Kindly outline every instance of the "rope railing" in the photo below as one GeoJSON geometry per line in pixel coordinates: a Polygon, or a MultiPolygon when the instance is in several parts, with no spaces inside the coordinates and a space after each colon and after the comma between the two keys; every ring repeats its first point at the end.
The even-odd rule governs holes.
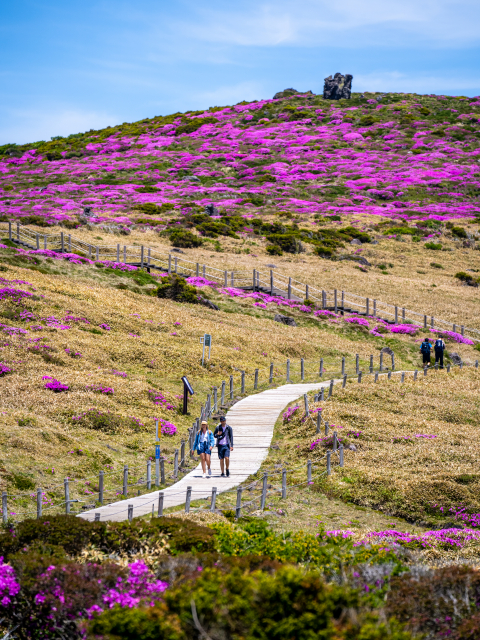
{"type": "Polygon", "coordinates": [[[455,334],[458,328],[462,336],[467,336],[476,342],[480,342],[480,330],[468,327],[460,321],[454,322],[435,317],[432,313],[425,314],[378,300],[339,290],[324,290],[271,270],[267,273],[253,269],[253,278],[250,272],[236,270],[232,271],[222,270],[214,266],[197,263],[143,246],[123,245],[92,245],[63,232],[59,234],[39,234],[18,223],[0,223],[0,228],[7,228],[10,240],[34,250],[46,249],[61,253],[76,253],[93,260],[105,259],[148,269],[157,269],[169,273],[176,273],[187,276],[201,276],[227,287],[250,289],[289,299],[310,300],[322,309],[334,311],[336,313],[354,313],[395,323],[401,318],[402,322],[418,322],[425,329],[452,330],[455,334]]]}

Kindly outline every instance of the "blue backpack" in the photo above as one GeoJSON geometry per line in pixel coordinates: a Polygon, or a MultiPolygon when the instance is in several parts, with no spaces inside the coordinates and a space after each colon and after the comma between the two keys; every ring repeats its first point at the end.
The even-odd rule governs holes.
{"type": "Polygon", "coordinates": [[[430,353],[431,350],[431,346],[429,342],[425,342],[424,340],[421,345],[421,351],[423,354],[427,354],[430,353]]]}

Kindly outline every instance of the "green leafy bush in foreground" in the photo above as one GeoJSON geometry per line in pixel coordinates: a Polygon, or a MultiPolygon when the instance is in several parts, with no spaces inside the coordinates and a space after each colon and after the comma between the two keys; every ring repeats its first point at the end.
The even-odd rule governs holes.
{"type": "Polygon", "coordinates": [[[163,639],[180,640],[203,638],[224,638],[252,640],[283,640],[288,639],[325,640],[410,640],[412,636],[395,622],[385,623],[363,604],[359,592],[346,586],[326,585],[318,573],[287,566],[281,568],[274,574],[258,571],[248,574],[236,568],[226,573],[216,568],[203,568],[199,565],[198,578],[190,583],[187,589],[185,585],[165,591],[165,601],[152,607],[132,609],[115,608],[107,611],[89,623],[87,637],[91,639],[159,640],[163,639]]]}
{"type": "Polygon", "coordinates": [[[187,248],[193,248],[201,246],[203,243],[202,239],[194,234],[190,231],[182,229],[179,229],[174,231],[170,234],[169,238],[171,242],[174,247],[187,248]]]}

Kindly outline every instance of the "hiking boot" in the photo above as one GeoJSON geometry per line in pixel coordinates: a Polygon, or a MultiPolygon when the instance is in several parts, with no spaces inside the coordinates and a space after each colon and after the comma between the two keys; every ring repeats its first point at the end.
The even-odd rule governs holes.
{"type": "Polygon", "coordinates": [[[226,472],[226,476],[229,477],[230,475],[229,469],[227,469],[226,472]]]}

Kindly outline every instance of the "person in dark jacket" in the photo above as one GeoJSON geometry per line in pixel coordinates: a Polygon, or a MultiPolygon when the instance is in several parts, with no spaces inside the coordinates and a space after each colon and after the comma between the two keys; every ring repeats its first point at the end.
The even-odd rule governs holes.
{"type": "Polygon", "coordinates": [[[424,367],[426,367],[430,366],[431,362],[430,358],[431,350],[432,345],[431,344],[427,336],[421,344],[420,349],[421,354],[422,352],[423,359],[423,363],[424,367]]]}
{"type": "Polygon", "coordinates": [[[225,471],[228,478],[230,474],[229,469],[229,464],[230,452],[233,451],[233,430],[226,422],[225,416],[221,416],[220,423],[216,428],[213,435],[217,442],[218,453],[221,469],[221,476],[225,476],[225,471]]]}
{"type": "Polygon", "coordinates": [[[445,347],[445,343],[444,342],[441,338],[437,338],[434,345],[435,359],[435,364],[440,363],[440,368],[444,369],[443,359],[445,347]]]}

